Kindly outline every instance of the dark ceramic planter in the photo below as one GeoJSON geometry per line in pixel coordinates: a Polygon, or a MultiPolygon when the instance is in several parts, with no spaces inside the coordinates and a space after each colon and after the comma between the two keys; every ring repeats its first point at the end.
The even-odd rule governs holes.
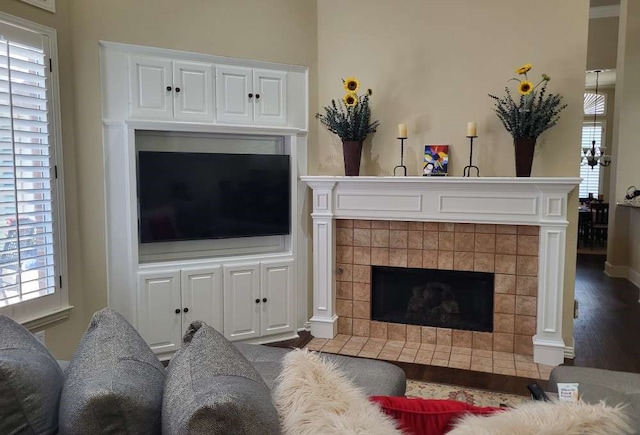
{"type": "Polygon", "coordinates": [[[536,139],[528,138],[515,138],[514,140],[516,175],[518,177],[530,177],[536,142],[536,139]]]}
{"type": "Polygon", "coordinates": [[[343,141],[343,154],[345,169],[345,176],[359,176],[361,157],[363,141],[343,141]]]}

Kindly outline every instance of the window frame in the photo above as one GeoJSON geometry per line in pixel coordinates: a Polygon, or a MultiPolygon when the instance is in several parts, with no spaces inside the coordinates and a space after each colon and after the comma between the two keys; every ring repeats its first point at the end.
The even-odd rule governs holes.
{"type": "MultiPolygon", "coordinates": [[[[582,165],[584,159],[582,142],[582,131],[585,126],[589,127],[593,126],[594,114],[586,111],[583,103],[583,121],[581,129],[581,137],[580,156],[581,168],[580,172],[582,173],[582,167],[586,167],[590,171],[598,171],[598,191],[595,196],[603,193],[604,181],[603,173],[604,167],[598,164],[593,170],[587,165],[582,165]]],[[[599,142],[599,147],[603,146],[607,147],[606,140],[607,116],[608,106],[608,95],[605,93],[598,93],[596,97],[596,101],[594,105],[594,110],[597,110],[597,99],[602,97],[602,103],[603,109],[602,113],[596,113],[595,118],[596,122],[601,128],[601,135],[599,142]]],[[[583,100],[586,100],[588,94],[596,96],[594,89],[585,89],[583,95],[583,100]]],[[[580,192],[582,184],[582,180],[578,188],[578,192],[580,192]]],[[[591,142],[592,141],[588,141],[590,146],[591,142]]]]}
{"type": "MultiPolygon", "coordinates": [[[[598,171],[598,192],[596,192],[595,196],[597,199],[598,194],[602,194],[604,185],[603,178],[604,180],[603,173],[604,168],[601,164],[596,165],[592,170],[587,164],[583,165],[581,164],[580,169],[581,167],[580,175],[582,178],[582,167],[589,171],[598,171]]],[[[601,136],[599,141],[595,141],[602,146],[606,137],[606,119],[596,119],[596,125],[600,125],[600,130],[601,136]]],[[[593,118],[589,121],[585,118],[583,122],[581,130],[585,127],[593,127],[593,118]]],[[[583,179],[578,187],[579,196],[582,198],[583,197],[580,193],[581,188],[582,184],[585,179],[583,179]]],[[[581,163],[584,158],[582,146],[580,148],[581,163]]],[[[592,140],[589,140],[589,146],[592,140]]]]}
{"type": "Polygon", "coordinates": [[[46,89],[48,100],[50,139],[51,169],[55,171],[55,175],[51,178],[52,212],[54,263],[56,286],[53,294],[2,307],[0,307],[0,314],[7,315],[29,328],[38,328],[69,317],[69,313],[72,308],[69,304],[66,234],[66,224],[64,186],[64,174],[61,123],[61,115],[57,41],[57,33],[55,29],[14,16],[0,12],[0,24],[17,27],[27,31],[41,34],[47,39],[44,45],[45,55],[49,59],[51,68],[46,76],[48,83],[46,89]]]}

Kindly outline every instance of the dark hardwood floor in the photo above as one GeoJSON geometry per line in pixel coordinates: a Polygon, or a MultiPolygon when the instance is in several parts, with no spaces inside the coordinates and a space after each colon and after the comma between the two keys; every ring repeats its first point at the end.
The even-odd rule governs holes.
{"type": "MultiPolygon", "coordinates": [[[[574,321],[575,359],[565,359],[565,365],[600,368],[614,370],[640,373],[640,342],[635,335],[640,329],[640,316],[639,289],[625,279],[607,277],[604,273],[605,255],[578,255],[577,264],[575,297],[579,304],[579,318],[574,321]]],[[[403,369],[409,379],[450,384],[523,395],[528,395],[527,385],[536,381],[544,390],[548,386],[546,381],[450,368],[392,361],[388,361],[403,369]]],[[[270,344],[279,347],[303,347],[312,338],[311,334],[302,332],[299,339],[270,344]]]]}
{"type": "Polygon", "coordinates": [[[603,273],[606,256],[594,255],[578,255],[577,265],[575,297],[579,305],[579,317],[574,321],[575,359],[565,361],[566,365],[597,368],[640,373],[640,342],[636,335],[640,329],[640,308],[638,288],[625,279],[608,277],[603,273]]]}
{"type": "Polygon", "coordinates": [[[303,348],[313,337],[310,332],[306,331],[300,331],[298,334],[300,338],[283,341],[266,344],[269,346],[284,348],[303,348]]]}

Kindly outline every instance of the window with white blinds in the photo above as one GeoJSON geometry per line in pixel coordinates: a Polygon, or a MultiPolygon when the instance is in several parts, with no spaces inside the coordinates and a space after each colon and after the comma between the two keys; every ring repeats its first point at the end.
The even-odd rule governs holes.
{"type": "Polygon", "coordinates": [[[21,306],[40,298],[39,309],[50,309],[60,305],[59,291],[60,287],[58,228],[60,212],[57,191],[55,148],[56,138],[52,99],[53,78],[50,71],[51,34],[44,34],[38,25],[31,29],[23,20],[11,19],[6,15],[0,15],[0,307],[21,306]],[[51,307],[41,302],[51,298],[51,307]]]}
{"type": "MultiPolygon", "coordinates": [[[[588,198],[589,193],[593,193],[593,197],[597,198],[599,193],[600,183],[601,167],[599,164],[594,166],[593,168],[585,164],[580,165],[580,176],[582,180],[579,187],[579,198],[588,198]]],[[[589,122],[585,121],[582,128],[581,154],[584,158],[583,149],[591,147],[593,139],[596,141],[596,146],[601,146],[604,133],[603,122],[596,122],[594,127],[593,121],[589,122]]],[[[584,163],[584,159],[581,162],[584,163]]]]}
{"type": "Polygon", "coordinates": [[[600,120],[603,115],[606,115],[606,94],[590,92],[584,92],[584,103],[583,108],[584,118],[580,151],[581,159],[580,176],[582,179],[579,189],[579,198],[588,198],[590,192],[597,198],[600,191],[600,186],[601,166],[598,164],[592,168],[584,162],[584,148],[591,148],[593,139],[595,140],[597,148],[604,146],[604,123],[600,120]],[[594,116],[595,114],[596,120],[594,125],[594,116]]]}

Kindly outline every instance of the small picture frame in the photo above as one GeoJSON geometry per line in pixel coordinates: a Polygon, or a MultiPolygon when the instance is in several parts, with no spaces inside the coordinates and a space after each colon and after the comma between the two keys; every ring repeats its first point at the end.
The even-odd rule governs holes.
{"type": "Polygon", "coordinates": [[[447,176],[449,154],[449,145],[425,145],[425,148],[423,162],[423,176],[447,176]]]}

